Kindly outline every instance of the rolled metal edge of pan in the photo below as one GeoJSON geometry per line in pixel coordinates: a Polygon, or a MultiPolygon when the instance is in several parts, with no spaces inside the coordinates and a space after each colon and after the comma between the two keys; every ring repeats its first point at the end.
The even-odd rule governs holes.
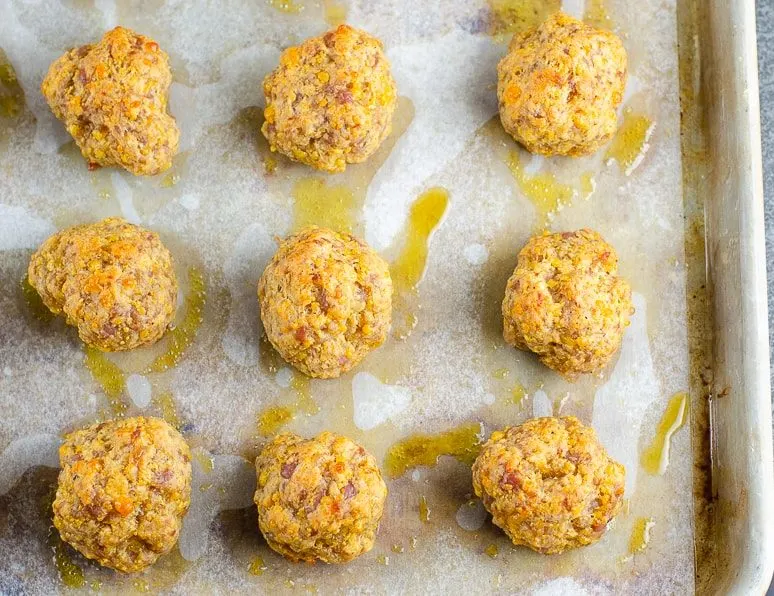
{"type": "Polygon", "coordinates": [[[701,33],[702,77],[707,106],[711,194],[706,202],[707,256],[714,323],[714,378],[711,407],[713,443],[713,485],[718,489],[715,495],[715,536],[718,549],[717,572],[709,592],[729,594],[765,594],[774,570],[774,469],[772,461],[772,428],[763,193],[755,17],[755,3],[711,0],[703,6],[706,13],[701,33]]]}

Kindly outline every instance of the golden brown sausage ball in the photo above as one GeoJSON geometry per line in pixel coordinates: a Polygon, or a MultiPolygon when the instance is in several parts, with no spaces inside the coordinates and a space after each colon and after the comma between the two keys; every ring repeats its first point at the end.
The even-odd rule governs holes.
{"type": "Polygon", "coordinates": [[[608,522],[620,512],[623,503],[625,468],[610,458],[592,430],[574,417],[531,419],[522,425],[494,432],[473,465],[473,483],[475,491],[493,517],[493,522],[503,529],[515,545],[523,545],[544,554],[554,554],[596,542],[604,535],[608,522]]]}
{"type": "Polygon", "coordinates": [[[262,132],[269,142],[271,149],[318,169],[333,172],[344,171],[347,164],[364,162],[391,132],[391,123],[396,104],[396,87],[381,42],[366,33],[345,24],[320,36],[308,39],[299,46],[290,47],[281,54],[279,66],[263,82],[266,104],[262,132]]]}
{"type": "Polygon", "coordinates": [[[317,438],[306,440],[291,433],[280,435],[266,445],[256,460],[257,488],[254,499],[258,509],[259,526],[270,547],[290,560],[314,562],[319,559],[327,563],[341,563],[349,561],[371,549],[383,512],[387,489],[375,460],[366,450],[345,437],[324,431],[317,438]]]}
{"type": "Polygon", "coordinates": [[[387,263],[364,242],[350,235],[312,226],[284,240],[263,273],[258,285],[258,294],[261,310],[261,317],[268,339],[285,360],[309,376],[321,378],[335,378],[354,367],[372,350],[384,342],[390,327],[392,284],[387,263]]]}
{"type": "Polygon", "coordinates": [[[156,233],[128,223],[121,218],[111,217],[100,222],[68,228],[50,237],[32,256],[28,269],[28,279],[49,309],[56,314],[64,313],[69,324],[77,326],[80,337],[87,344],[104,351],[122,351],[157,342],[174,318],[177,300],[177,282],[170,253],[163,245],[156,233]]]}
{"type": "Polygon", "coordinates": [[[60,449],[61,470],[53,508],[55,525],[63,539],[88,558],[95,560],[101,565],[125,572],[137,572],[151,565],[176,544],[184,517],[190,504],[191,470],[189,447],[181,435],[162,419],[137,417],[100,423],[69,434],[60,449]]]}
{"type": "Polygon", "coordinates": [[[592,153],[614,136],[617,126],[617,108],[622,101],[627,75],[627,56],[621,40],[614,33],[596,29],[558,11],[538,27],[513,37],[507,54],[498,64],[498,96],[501,121],[506,131],[529,151],[537,154],[579,156],[592,153]]]}
{"type": "Polygon", "coordinates": [[[633,309],[629,284],[617,275],[618,260],[615,250],[595,231],[585,229],[574,232],[546,233],[531,238],[520,252],[516,268],[508,281],[502,306],[505,341],[519,349],[534,352],[544,364],[572,380],[579,374],[596,372],[607,365],[620,346],[633,309]]]}
{"type": "Polygon", "coordinates": [[[121,27],[117,27],[105,34],[97,45],[86,45],[70,50],[52,64],[42,84],[42,92],[56,117],[64,123],[90,165],[119,166],[136,175],[155,175],[169,168],[178,148],[179,132],[174,119],[167,112],[167,99],[171,76],[167,56],[153,40],[121,27]]]}

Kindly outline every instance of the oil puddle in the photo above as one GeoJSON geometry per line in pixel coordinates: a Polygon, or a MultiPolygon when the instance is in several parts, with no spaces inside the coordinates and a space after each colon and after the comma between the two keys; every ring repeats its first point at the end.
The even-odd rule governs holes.
{"type": "Polygon", "coordinates": [[[583,20],[588,24],[601,29],[611,29],[613,24],[607,9],[607,0],[585,0],[585,9],[583,17],[583,20]]]}
{"type": "Polygon", "coordinates": [[[445,455],[450,456],[467,465],[472,465],[480,450],[480,424],[468,424],[435,435],[417,434],[408,437],[392,445],[389,449],[386,456],[384,466],[388,476],[393,479],[402,476],[407,470],[421,466],[434,467],[440,456],[445,455]]]}
{"type": "Polygon", "coordinates": [[[84,365],[106,396],[108,401],[108,405],[113,417],[124,417],[129,406],[124,396],[126,386],[126,376],[122,369],[109,359],[106,354],[91,346],[84,346],[84,365]]]}
{"type": "MultiPolygon", "coordinates": [[[[258,434],[251,437],[250,442],[253,446],[247,453],[248,459],[252,459],[258,453],[258,446],[264,438],[270,437],[275,435],[300,414],[308,416],[315,416],[321,409],[312,396],[311,379],[307,376],[286,366],[279,367],[280,357],[269,344],[268,348],[264,347],[263,350],[270,350],[275,353],[273,357],[264,357],[264,363],[270,358],[270,364],[263,369],[269,375],[273,373],[276,381],[282,389],[279,398],[279,403],[270,406],[261,411],[257,418],[256,427],[258,434]]],[[[267,339],[262,339],[262,343],[269,343],[267,339]]]]}
{"type": "Polygon", "coordinates": [[[650,541],[652,528],[655,526],[655,522],[652,517],[640,517],[635,522],[631,534],[629,544],[629,554],[633,555],[644,551],[650,541]]]}
{"type": "Polygon", "coordinates": [[[274,435],[283,427],[294,418],[294,413],[290,408],[281,406],[272,406],[262,411],[258,418],[257,424],[259,433],[266,438],[274,435]]]}
{"type": "Polygon", "coordinates": [[[605,160],[609,163],[615,160],[627,177],[640,165],[650,147],[649,142],[656,124],[649,118],[641,114],[637,114],[630,108],[625,108],[623,116],[623,121],[605,154],[605,160]]]}
{"type": "Polygon", "coordinates": [[[650,444],[641,455],[641,465],[650,475],[663,475],[669,465],[671,438],[685,423],[688,411],[688,393],[678,393],[671,398],[664,413],[657,427],[655,436],[650,444]]]}
{"type": "Polygon", "coordinates": [[[14,69],[3,49],[0,47],[0,150],[4,149],[8,142],[11,129],[24,111],[25,103],[25,99],[24,92],[19,83],[14,69]]]}
{"type": "Polygon", "coordinates": [[[267,569],[266,565],[263,558],[259,556],[255,556],[251,561],[248,567],[248,573],[254,576],[261,576],[267,569]]]}
{"type": "Polygon", "coordinates": [[[542,230],[547,228],[556,214],[570,204],[575,194],[574,187],[558,182],[554,174],[545,172],[532,174],[528,173],[521,160],[519,150],[513,150],[509,154],[507,163],[512,175],[523,195],[531,202],[535,209],[536,217],[535,229],[542,230]]]}
{"type": "MultiPolygon", "coordinates": [[[[56,569],[60,582],[69,589],[77,589],[82,588],[87,584],[83,569],[73,558],[78,556],[72,548],[62,540],[58,531],[51,523],[48,529],[46,541],[53,554],[52,560],[56,569]]],[[[51,520],[53,516],[53,504],[56,494],[57,486],[55,482],[49,485],[39,503],[42,516],[47,520],[51,520]]]]}
{"type": "Polygon", "coordinates": [[[332,229],[339,232],[352,232],[355,225],[360,207],[351,188],[344,184],[328,185],[324,178],[301,178],[295,183],[292,194],[294,199],[293,219],[295,232],[309,225],[315,225],[332,229]]]}
{"type": "Polygon", "coordinates": [[[0,48],[0,119],[15,119],[22,113],[25,103],[25,98],[23,90],[18,81],[15,71],[6,54],[2,48],[0,48]]]}
{"type": "Polygon", "coordinates": [[[562,5],[562,0],[488,0],[490,12],[489,34],[495,36],[503,36],[514,33],[519,33],[527,29],[537,26],[553,13],[561,9],[562,5]]]}
{"type": "MultiPolygon", "coordinates": [[[[293,198],[292,212],[293,216],[292,229],[297,230],[304,226],[313,224],[351,233],[357,236],[363,236],[362,211],[369,186],[377,172],[389,156],[395,144],[405,132],[414,118],[414,105],[407,97],[399,97],[392,123],[392,132],[375,153],[365,162],[358,164],[349,164],[344,172],[335,174],[318,173],[310,175],[314,171],[306,165],[295,163],[280,154],[271,152],[265,139],[259,134],[257,149],[264,166],[265,178],[271,195],[279,202],[283,203],[288,195],[293,198]]],[[[263,118],[260,114],[251,112],[253,120],[248,126],[260,128],[263,118]]]]}
{"type": "Polygon", "coordinates": [[[264,376],[274,380],[281,390],[274,403],[266,407],[257,414],[254,425],[248,426],[245,442],[247,446],[242,454],[249,460],[253,460],[257,455],[265,439],[275,435],[300,415],[313,416],[320,412],[320,407],[313,397],[311,379],[285,363],[264,334],[259,341],[259,360],[264,376]]]}
{"type": "Polygon", "coordinates": [[[324,0],[323,5],[325,22],[332,27],[335,27],[345,22],[347,17],[347,9],[346,5],[336,0],[324,0]]]}
{"type": "Polygon", "coordinates": [[[184,300],[183,309],[184,314],[182,320],[166,333],[168,343],[166,352],[155,359],[148,369],[146,373],[165,371],[177,365],[195,339],[203,319],[203,312],[206,301],[206,285],[201,271],[196,267],[189,267],[188,272],[189,290],[184,300]]]}
{"type": "Polygon", "coordinates": [[[186,169],[187,153],[177,155],[172,165],[165,173],[159,175],[160,180],[158,183],[159,188],[164,189],[169,189],[178,185],[182,178],[186,169]]]}
{"type": "Polygon", "coordinates": [[[298,14],[304,10],[304,5],[294,0],[268,0],[269,5],[276,10],[288,14],[298,14]]]}
{"type": "Polygon", "coordinates": [[[430,523],[431,510],[428,504],[427,499],[425,495],[421,495],[419,499],[418,513],[420,521],[424,523],[430,523]]]}
{"type": "Polygon", "coordinates": [[[151,413],[155,413],[165,420],[169,425],[178,430],[181,430],[183,426],[173,394],[169,391],[163,391],[152,397],[151,405],[152,403],[151,413]]]}
{"type": "Polygon", "coordinates": [[[495,369],[491,372],[489,380],[489,388],[493,397],[491,405],[496,403],[511,407],[515,406],[520,409],[524,408],[525,401],[532,395],[543,388],[543,383],[533,381],[529,388],[523,384],[521,380],[515,377],[510,368],[503,367],[495,369]]]}
{"type": "Polygon", "coordinates": [[[399,314],[393,317],[393,334],[400,339],[406,339],[418,322],[417,312],[420,308],[417,288],[425,272],[431,236],[445,214],[449,201],[449,194],[445,189],[436,187],[430,189],[419,196],[410,209],[409,216],[403,235],[403,244],[400,252],[390,267],[390,272],[394,288],[393,303],[394,314],[399,314]]]}
{"type": "Polygon", "coordinates": [[[23,299],[29,313],[36,320],[45,323],[52,321],[56,316],[46,307],[36,289],[31,285],[27,276],[20,282],[23,299]]]}
{"type": "Polygon", "coordinates": [[[580,180],[580,186],[582,197],[587,200],[592,196],[596,189],[596,180],[592,172],[586,172],[581,175],[580,180]]]}
{"type": "MultiPolygon", "coordinates": [[[[532,205],[535,215],[534,232],[540,232],[548,229],[555,218],[563,209],[570,206],[575,199],[580,198],[587,200],[593,195],[596,189],[596,180],[592,171],[576,172],[571,175],[564,173],[557,177],[557,173],[563,170],[562,158],[557,158],[559,161],[530,154],[520,148],[509,150],[503,158],[520,194],[532,205]],[[525,156],[530,160],[525,162],[525,156]]],[[[494,144],[512,145],[513,141],[509,137],[504,141],[505,135],[498,122],[490,122],[482,128],[482,134],[491,137],[494,144]]]]}
{"type": "Polygon", "coordinates": [[[76,589],[84,587],[86,583],[86,579],[82,568],[73,560],[71,548],[61,538],[58,532],[54,527],[49,528],[48,545],[53,551],[53,558],[61,583],[71,589],[76,589]]]}

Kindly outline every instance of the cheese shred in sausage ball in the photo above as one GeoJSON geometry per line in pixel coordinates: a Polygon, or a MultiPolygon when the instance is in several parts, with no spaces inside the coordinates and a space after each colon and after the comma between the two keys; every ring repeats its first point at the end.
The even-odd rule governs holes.
{"type": "Polygon", "coordinates": [[[258,285],[261,318],[269,341],[285,360],[309,376],[321,378],[337,377],[354,367],[371,351],[384,342],[390,327],[392,284],[387,263],[364,242],[350,235],[312,226],[284,240],[263,273],[258,285]]]}
{"type": "Polygon", "coordinates": [[[85,343],[103,351],[123,351],[154,343],[161,337],[174,318],[178,288],[171,255],[155,233],[129,223],[120,218],[112,217],[97,223],[71,227],[52,236],[32,255],[28,269],[29,282],[37,291],[45,305],[55,314],[64,313],[68,323],[77,327],[79,335],[85,343]]]}
{"type": "Polygon", "coordinates": [[[259,526],[270,547],[292,561],[339,563],[347,562],[370,550],[373,546],[386,499],[387,489],[375,460],[366,450],[345,437],[324,431],[317,438],[306,440],[291,433],[280,435],[266,445],[256,460],[257,488],[254,498],[258,511],[259,526]]]}
{"type": "Polygon", "coordinates": [[[391,131],[392,116],[396,106],[396,87],[381,42],[366,33],[345,24],[320,36],[308,39],[299,46],[290,47],[281,54],[279,66],[264,81],[263,86],[266,102],[262,132],[269,142],[272,151],[277,151],[294,160],[328,172],[342,172],[348,164],[363,162],[372,155],[391,131]]]}
{"type": "Polygon", "coordinates": [[[625,468],[611,459],[598,441],[594,430],[573,417],[532,419],[521,425],[494,432],[473,465],[473,485],[476,494],[493,517],[493,522],[505,531],[514,544],[523,545],[543,554],[554,554],[596,542],[604,535],[608,524],[621,510],[623,503],[625,468]]]}
{"type": "Polygon", "coordinates": [[[55,116],[63,122],[91,166],[119,166],[136,175],[155,175],[169,168],[178,148],[179,132],[174,119],[167,112],[167,99],[171,76],[167,56],[153,40],[121,27],[117,27],[105,34],[101,41],[94,45],[86,45],[70,50],[52,64],[42,84],[41,90],[55,116]]]}
{"type": "Polygon", "coordinates": [[[189,508],[191,485],[190,449],[181,435],[165,421],[155,418],[138,417],[99,423],[69,434],[60,449],[61,470],[53,509],[53,521],[62,538],[87,558],[95,560],[101,565],[125,572],[138,572],[151,565],[162,555],[170,551],[177,542],[183,518],[189,508]]]}
{"type": "Polygon", "coordinates": [[[629,318],[633,311],[630,285],[617,275],[618,259],[615,250],[596,232],[584,229],[577,232],[547,233],[531,238],[520,252],[516,268],[508,281],[502,306],[505,341],[517,348],[535,353],[544,364],[571,380],[583,373],[594,373],[606,366],[620,347],[624,331],[629,324],[629,318]]]}
{"type": "Polygon", "coordinates": [[[613,137],[617,127],[617,108],[622,101],[627,75],[627,54],[620,39],[614,33],[596,29],[558,11],[538,27],[513,37],[507,54],[498,65],[498,94],[500,117],[505,130],[530,152],[546,155],[582,156],[592,153],[613,137]]]}

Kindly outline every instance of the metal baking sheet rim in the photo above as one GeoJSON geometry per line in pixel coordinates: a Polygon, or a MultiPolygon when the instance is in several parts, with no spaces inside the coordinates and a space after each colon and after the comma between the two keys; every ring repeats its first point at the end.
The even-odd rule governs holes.
{"type": "Polygon", "coordinates": [[[715,378],[713,395],[728,394],[711,402],[713,445],[721,465],[714,465],[713,476],[717,486],[716,500],[724,499],[734,504],[740,502],[740,489],[746,495],[743,507],[734,508],[728,517],[716,516],[713,537],[726,549],[721,555],[728,563],[712,582],[710,593],[746,594],[766,592],[774,569],[774,466],[772,462],[771,395],[767,314],[762,172],[754,2],[729,2],[725,0],[696,1],[703,12],[699,39],[701,78],[707,103],[710,177],[706,216],[706,235],[714,325],[715,378]]]}
{"type": "Polygon", "coordinates": [[[705,5],[703,38],[709,47],[702,47],[701,72],[707,104],[710,159],[710,193],[707,208],[707,251],[715,325],[715,389],[730,393],[711,402],[713,443],[722,464],[713,464],[718,499],[747,503],[727,519],[717,518],[716,539],[727,546],[725,576],[715,577],[713,592],[733,594],[766,593],[774,571],[774,469],[772,465],[771,388],[769,373],[769,351],[763,193],[755,18],[755,3],[713,0],[705,5]]]}

